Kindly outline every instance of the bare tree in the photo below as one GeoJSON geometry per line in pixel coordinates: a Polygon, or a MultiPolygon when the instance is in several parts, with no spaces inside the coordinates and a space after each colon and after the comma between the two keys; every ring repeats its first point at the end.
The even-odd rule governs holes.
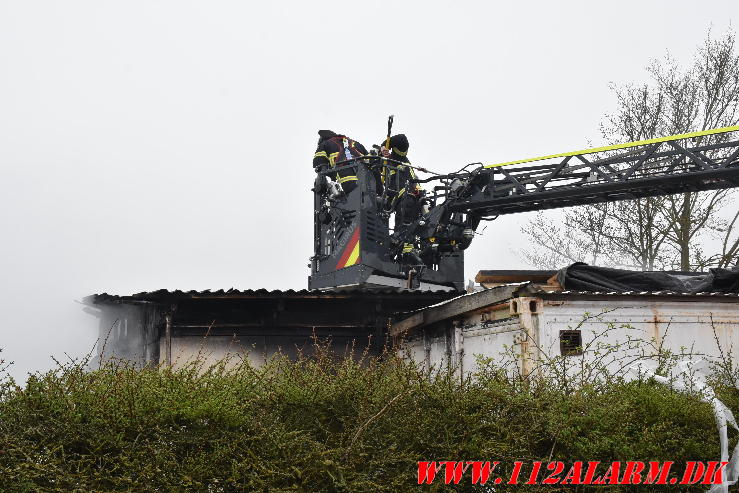
{"type": "MultiPolygon", "coordinates": [[[[727,267],[739,260],[739,211],[727,217],[721,216],[729,207],[735,194],[727,189],[713,192],[689,193],[580,207],[568,210],[561,225],[554,224],[549,213],[541,213],[522,228],[532,246],[522,254],[528,262],[540,268],[556,268],[573,261],[622,266],[644,270],[666,269],[693,270],[714,266],[727,267]],[[711,240],[720,247],[706,245],[711,240]]],[[[604,139],[612,144],[735,125],[739,122],[739,56],[736,52],[735,34],[731,30],[716,40],[709,32],[705,40],[698,48],[692,64],[685,70],[670,56],[652,61],[647,70],[649,81],[641,84],[611,85],[617,101],[617,111],[605,117],[600,129],[604,139]]],[[[729,134],[716,134],[696,139],[694,144],[705,144],[727,140],[729,134]]]]}

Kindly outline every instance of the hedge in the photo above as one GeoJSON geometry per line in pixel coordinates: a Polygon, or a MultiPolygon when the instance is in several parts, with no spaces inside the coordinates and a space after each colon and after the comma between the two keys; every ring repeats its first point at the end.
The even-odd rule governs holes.
{"type": "MultiPolygon", "coordinates": [[[[581,461],[671,460],[679,464],[689,460],[719,460],[718,436],[710,407],[693,395],[677,392],[649,381],[594,383],[566,388],[550,380],[519,382],[492,368],[466,379],[452,369],[428,371],[394,356],[336,358],[324,349],[294,362],[278,356],[259,369],[244,362],[227,361],[207,369],[195,362],[173,370],[167,367],[140,369],[121,361],[109,362],[91,371],[86,361],[68,363],[46,373],[32,375],[22,388],[7,377],[0,387],[0,492],[41,491],[232,491],[311,492],[484,491],[466,478],[456,486],[417,485],[417,462],[431,460],[498,460],[509,469],[512,461],[581,461]]],[[[721,399],[732,409],[739,409],[739,391],[727,386],[718,390],[721,399]]],[[[590,491],[580,486],[527,486],[526,491],[590,491]]],[[[631,491],[627,486],[592,487],[598,491],[631,491]]]]}

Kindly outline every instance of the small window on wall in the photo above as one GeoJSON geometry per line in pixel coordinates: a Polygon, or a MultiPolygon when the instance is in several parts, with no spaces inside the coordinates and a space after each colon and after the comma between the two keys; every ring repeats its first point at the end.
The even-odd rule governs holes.
{"type": "Polygon", "coordinates": [[[583,353],[582,348],[582,338],[580,330],[561,330],[559,335],[560,339],[560,353],[564,356],[569,356],[580,355],[583,353]]]}

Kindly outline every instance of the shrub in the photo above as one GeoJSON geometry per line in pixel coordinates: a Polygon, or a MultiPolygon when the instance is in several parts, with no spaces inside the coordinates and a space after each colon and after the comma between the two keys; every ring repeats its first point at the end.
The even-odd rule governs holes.
{"type": "MultiPolygon", "coordinates": [[[[0,491],[292,491],[373,492],[416,491],[417,460],[498,460],[509,464],[515,460],[598,460],[606,462],[618,460],[716,460],[719,448],[712,409],[696,397],[648,381],[616,382],[609,386],[587,385],[565,391],[542,380],[521,385],[490,369],[472,378],[462,378],[452,369],[429,372],[391,355],[338,359],[319,346],[316,355],[292,361],[277,356],[259,369],[245,361],[232,366],[225,362],[207,369],[195,362],[180,368],[137,369],[122,361],[109,362],[89,372],[84,361],[65,364],[50,372],[32,375],[23,389],[7,378],[0,388],[0,491]]],[[[719,394],[731,408],[739,403],[736,389],[720,389],[719,394]]],[[[467,478],[455,489],[475,491],[467,478]]],[[[565,487],[541,486],[540,491],[561,491],[565,487]]],[[[449,487],[433,484],[434,491],[452,491],[449,487]]]]}

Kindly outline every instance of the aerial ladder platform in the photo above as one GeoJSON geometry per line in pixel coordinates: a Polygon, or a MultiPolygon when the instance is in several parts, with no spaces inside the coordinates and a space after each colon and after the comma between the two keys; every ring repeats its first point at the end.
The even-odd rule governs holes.
{"type": "Polygon", "coordinates": [[[409,185],[399,181],[402,173],[388,173],[408,164],[372,154],[340,162],[333,168],[318,168],[314,188],[314,253],[311,259],[310,289],[396,289],[464,291],[464,251],[469,247],[481,222],[495,219],[500,215],[692,192],[707,191],[739,187],[739,125],[490,165],[475,162],[454,173],[434,174],[430,178],[409,180],[424,186],[423,212],[416,220],[395,230],[390,228],[391,214],[387,197],[409,185]],[[332,179],[340,165],[356,169],[357,186],[347,194],[332,179]],[[377,173],[395,178],[386,181],[381,193],[375,179],[377,173]]]}

